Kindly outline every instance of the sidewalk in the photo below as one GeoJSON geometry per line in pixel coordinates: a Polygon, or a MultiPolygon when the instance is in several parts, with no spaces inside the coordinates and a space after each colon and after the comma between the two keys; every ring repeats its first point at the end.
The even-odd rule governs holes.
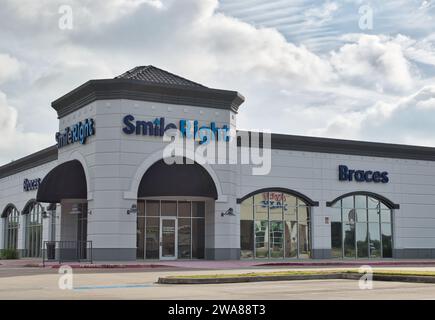
{"type": "MultiPolygon", "coordinates": [[[[74,268],[169,268],[198,269],[235,269],[255,267],[320,267],[358,267],[363,265],[378,266],[390,266],[394,267],[407,266],[418,266],[435,267],[435,259],[419,260],[414,260],[410,259],[404,260],[398,260],[392,259],[390,260],[273,260],[269,261],[239,260],[222,261],[202,260],[150,261],[99,261],[92,264],[88,263],[70,262],[61,263],[69,265],[74,268]]],[[[42,267],[42,259],[20,259],[18,260],[0,260],[0,268],[42,267]]],[[[59,268],[59,263],[57,262],[46,263],[46,268],[59,268]]]]}

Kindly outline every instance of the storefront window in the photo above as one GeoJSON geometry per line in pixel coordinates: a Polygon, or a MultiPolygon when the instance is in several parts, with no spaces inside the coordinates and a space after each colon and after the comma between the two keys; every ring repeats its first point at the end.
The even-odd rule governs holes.
{"type": "MultiPolygon", "coordinates": [[[[182,259],[204,259],[205,255],[205,201],[187,201],[143,200],[138,202],[137,231],[137,259],[159,259],[161,251],[167,246],[171,254],[175,253],[174,245],[176,246],[177,254],[175,258],[182,259]],[[160,239],[160,230],[162,221],[176,226],[176,231],[168,235],[167,239],[160,239]]],[[[161,231],[166,231],[163,227],[161,231]]]]}
{"type": "Polygon", "coordinates": [[[241,258],[273,259],[294,258],[310,258],[311,237],[310,220],[310,207],[302,200],[292,195],[280,192],[262,192],[246,199],[240,204],[240,216],[241,258]]]}
{"type": "Polygon", "coordinates": [[[392,210],[378,200],[372,197],[364,195],[355,195],[341,199],[332,205],[331,228],[331,256],[334,258],[392,258],[392,226],[391,222],[392,210]]]}
{"type": "Polygon", "coordinates": [[[42,239],[42,206],[36,202],[33,202],[30,206],[25,218],[26,228],[26,240],[25,247],[26,245],[25,255],[28,257],[40,257],[41,253],[42,239]]]}
{"type": "Polygon", "coordinates": [[[4,247],[7,249],[17,249],[18,234],[19,222],[19,213],[17,209],[13,206],[10,206],[6,214],[5,221],[5,238],[4,247]]]}

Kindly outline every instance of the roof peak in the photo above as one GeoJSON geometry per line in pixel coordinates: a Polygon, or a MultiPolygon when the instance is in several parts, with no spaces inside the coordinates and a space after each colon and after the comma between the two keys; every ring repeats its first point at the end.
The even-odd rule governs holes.
{"type": "Polygon", "coordinates": [[[117,79],[124,79],[137,80],[151,83],[164,84],[174,85],[188,87],[197,87],[206,88],[205,86],[174,74],[162,69],[156,67],[152,65],[148,65],[146,66],[137,66],[114,78],[117,79]]]}

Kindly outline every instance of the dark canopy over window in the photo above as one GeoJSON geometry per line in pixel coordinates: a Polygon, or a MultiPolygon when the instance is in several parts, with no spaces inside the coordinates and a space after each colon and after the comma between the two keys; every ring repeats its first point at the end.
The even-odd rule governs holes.
{"type": "Polygon", "coordinates": [[[72,160],[61,164],[50,171],[42,181],[39,187],[36,201],[48,203],[60,203],[62,199],[87,199],[87,191],[86,178],[83,167],[80,162],[76,160],[72,160]]]}
{"type": "Polygon", "coordinates": [[[176,164],[168,165],[161,159],[150,167],[143,176],[138,189],[138,197],[167,196],[199,196],[217,199],[217,191],[213,180],[206,170],[203,167],[196,163],[192,164],[176,164]]]}

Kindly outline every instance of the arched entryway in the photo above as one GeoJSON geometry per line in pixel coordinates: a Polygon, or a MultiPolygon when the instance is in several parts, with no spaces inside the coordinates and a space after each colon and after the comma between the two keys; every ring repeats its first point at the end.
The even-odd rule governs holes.
{"type": "Polygon", "coordinates": [[[210,174],[200,165],[196,163],[190,164],[166,164],[163,159],[153,164],[145,173],[140,182],[137,195],[138,201],[137,228],[137,259],[205,259],[205,246],[207,212],[214,212],[214,202],[218,197],[216,186],[210,174]]]}
{"type": "Polygon", "coordinates": [[[87,202],[87,181],[85,171],[79,160],[71,160],[57,166],[48,173],[42,181],[38,189],[36,200],[38,202],[54,204],[61,203],[61,210],[60,221],[56,222],[60,225],[61,234],[55,237],[59,240],[55,242],[58,249],[56,254],[62,254],[62,260],[79,260],[86,259],[90,245],[87,240],[87,217],[88,213],[87,202]]]}

